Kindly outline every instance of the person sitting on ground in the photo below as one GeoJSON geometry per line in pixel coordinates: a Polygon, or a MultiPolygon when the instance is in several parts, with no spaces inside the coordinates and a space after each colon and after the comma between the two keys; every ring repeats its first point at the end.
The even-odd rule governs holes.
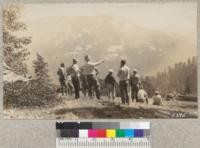
{"type": "Polygon", "coordinates": [[[148,95],[146,91],[144,90],[142,85],[141,84],[137,95],[138,101],[139,102],[145,102],[145,100],[148,105],[148,95]]]}
{"type": "Polygon", "coordinates": [[[175,98],[175,95],[173,93],[169,93],[168,95],[167,93],[166,99],[167,101],[171,101],[172,99],[172,102],[175,98]]]}
{"type": "Polygon", "coordinates": [[[113,71],[114,72],[111,68],[108,72],[109,72],[105,78],[105,84],[107,88],[107,92],[109,94],[107,94],[110,101],[111,96],[114,101],[115,97],[115,87],[116,81],[113,75],[113,71]]]}
{"type": "Polygon", "coordinates": [[[153,105],[163,105],[162,101],[163,103],[162,99],[163,100],[159,92],[160,91],[155,91],[155,93],[153,97],[153,105]]]}

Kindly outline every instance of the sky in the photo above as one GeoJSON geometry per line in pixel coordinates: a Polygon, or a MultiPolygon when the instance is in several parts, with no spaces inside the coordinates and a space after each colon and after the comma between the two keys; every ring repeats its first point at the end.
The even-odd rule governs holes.
{"type": "Polygon", "coordinates": [[[175,3],[174,1],[170,3],[89,3],[91,4],[83,3],[53,4],[25,4],[25,8],[22,13],[22,19],[28,23],[35,19],[53,16],[91,16],[109,14],[113,16],[119,17],[123,17],[125,19],[131,20],[138,25],[146,28],[159,30],[166,31],[173,31],[178,32],[183,34],[196,32],[195,27],[196,29],[197,9],[197,4],[194,2],[184,2],[180,3],[180,2],[175,3]]]}
{"type": "MultiPolygon", "coordinates": [[[[162,70],[168,66],[174,64],[175,62],[186,61],[188,57],[196,55],[197,9],[197,4],[194,2],[176,2],[158,3],[67,3],[51,4],[53,3],[45,4],[24,4],[24,8],[21,12],[21,19],[28,27],[27,33],[32,37],[32,42],[30,48],[33,53],[30,57],[30,62],[32,65],[32,60],[35,59],[35,54],[38,52],[42,54],[49,63],[50,67],[50,71],[55,78],[57,65],[60,65],[58,59],[67,59],[66,54],[74,53],[80,49],[83,49],[87,47],[81,45],[81,41],[77,39],[77,42],[73,42],[73,38],[81,38],[81,29],[79,34],[76,32],[77,24],[71,27],[69,20],[65,20],[62,18],[75,18],[81,16],[85,16],[79,18],[83,18],[86,16],[111,16],[118,20],[118,24],[123,24],[134,25],[131,27],[129,26],[125,27],[122,31],[124,34],[127,30],[127,34],[131,33],[130,40],[126,37],[125,42],[127,38],[129,40],[123,44],[121,43],[110,44],[109,47],[105,47],[112,56],[108,54],[107,61],[114,59],[115,56],[118,60],[118,55],[124,50],[124,46],[128,45],[132,47],[132,50],[139,52],[147,52],[146,47],[149,50],[158,50],[158,52],[162,54],[159,48],[163,48],[163,50],[169,50],[169,52],[162,52],[166,54],[160,57],[156,54],[152,57],[146,56],[143,60],[136,59],[141,62],[138,64],[146,65],[143,69],[144,73],[151,74],[155,74],[158,70],[162,70]],[[51,53],[54,49],[58,50],[62,53],[56,55],[51,53]],[[154,61],[154,64],[149,65],[149,70],[147,70],[149,60],[154,61]],[[115,48],[120,50],[114,53],[115,48]],[[129,27],[133,30],[128,30],[129,27]],[[162,60],[158,58],[163,57],[162,60]],[[57,22],[58,19],[61,22],[57,22]],[[72,52],[71,49],[75,49],[72,52]]],[[[100,46],[104,44],[98,40],[89,44],[91,50],[99,50],[94,48],[92,44],[99,44],[100,46]]],[[[120,28],[116,32],[112,32],[107,39],[108,40],[121,31],[120,28]]],[[[95,34],[101,34],[101,27],[97,31],[95,30],[91,36],[95,38],[95,34]]],[[[84,28],[90,31],[95,27],[91,27],[84,28]]],[[[132,62],[137,62],[134,58],[132,62]]],[[[119,68],[117,64],[115,69],[119,68]]],[[[79,24],[81,28],[83,24],[79,24]]],[[[73,59],[73,55],[69,56],[73,59]]],[[[74,23],[75,19],[71,22],[74,23]]]]}

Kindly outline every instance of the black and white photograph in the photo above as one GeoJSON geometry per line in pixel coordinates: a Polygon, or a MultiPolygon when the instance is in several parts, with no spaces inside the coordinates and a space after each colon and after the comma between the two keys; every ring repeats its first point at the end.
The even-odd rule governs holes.
{"type": "Polygon", "coordinates": [[[198,118],[197,75],[197,4],[193,2],[145,3],[113,3],[37,3],[19,3],[7,3],[3,5],[3,85],[3,114],[5,119],[66,119],[70,120],[85,119],[151,119],[198,118]]]}

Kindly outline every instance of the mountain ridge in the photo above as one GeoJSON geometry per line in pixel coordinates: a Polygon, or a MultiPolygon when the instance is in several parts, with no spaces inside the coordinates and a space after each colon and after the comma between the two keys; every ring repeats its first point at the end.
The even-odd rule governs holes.
{"type": "MultiPolygon", "coordinates": [[[[69,16],[43,18],[29,22],[27,31],[29,32],[33,39],[30,49],[41,54],[46,59],[49,64],[50,73],[53,78],[56,78],[56,72],[57,68],[61,62],[65,62],[68,67],[71,64],[72,58],[77,58],[81,66],[83,64],[85,55],[90,54],[93,58],[93,60],[98,60],[102,58],[106,58],[105,64],[100,66],[99,68],[101,72],[100,76],[104,77],[108,69],[113,68],[116,72],[119,66],[120,58],[124,57],[127,59],[127,63],[131,69],[136,68],[144,75],[155,74],[158,70],[166,68],[176,62],[188,60],[187,58],[196,54],[196,43],[189,37],[184,37],[175,33],[147,29],[134,24],[133,22],[126,21],[109,16],[102,15],[100,16],[81,16],[67,17],[69,16]]],[[[31,55],[28,65],[30,65],[34,55],[31,55]]],[[[33,51],[32,54],[36,54],[33,51]]]]}

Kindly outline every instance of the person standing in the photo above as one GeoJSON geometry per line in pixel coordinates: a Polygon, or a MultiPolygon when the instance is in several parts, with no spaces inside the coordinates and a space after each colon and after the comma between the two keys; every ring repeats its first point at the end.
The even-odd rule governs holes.
{"type": "Polygon", "coordinates": [[[87,90],[88,85],[87,87],[87,81],[85,76],[84,76],[82,72],[80,74],[80,79],[81,89],[84,96],[86,99],[87,90]]]}
{"type": "Polygon", "coordinates": [[[73,85],[71,76],[68,72],[67,75],[67,79],[66,77],[67,87],[67,92],[69,96],[70,94],[70,97],[73,93],[74,88],[73,85]]]}
{"type": "Polygon", "coordinates": [[[129,104],[129,100],[128,89],[130,74],[130,72],[129,68],[126,64],[126,60],[124,59],[122,60],[121,60],[120,64],[120,68],[117,75],[119,78],[119,86],[120,92],[122,103],[123,104],[127,103],[128,104],[129,104]]]}
{"type": "Polygon", "coordinates": [[[64,67],[65,67],[64,63],[61,63],[59,68],[58,69],[57,73],[59,77],[59,81],[61,86],[61,92],[63,96],[64,96],[67,90],[67,87],[65,81],[66,79],[64,67]]]}
{"type": "Polygon", "coordinates": [[[73,63],[71,67],[71,71],[70,74],[72,79],[72,83],[74,87],[75,94],[75,98],[77,99],[80,98],[80,93],[79,95],[80,87],[80,69],[76,59],[73,59],[73,63]]]}
{"type": "Polygon", "coordinates": [[[133,74],[130,78],[131,93],[131,94],[132,101],[133,103],[135,98],[137,103],[138,99],[138,93],[140,85],[140,76],[137,71],[137,69],[134,69],[133,72],[133,74]]]}
{"type": "Polygon", "coordinates": [[[112,96],[113,101],[115,98],[115,87],[116,81],[114,77],[113,76],[113,70],[111,69],[107,72],[109,72],[105,78],[105,83],[108,93],[108,95],[109,101],[112,96]]]}
{"type": "Polygon", "coordinates": [[[95,92],[98,92],[96,93],[97,95],[96,96],[99,96],[100,99],[100,84],[98,76],[100,72],[99,71],[96,66],[95,69],[95,73],[96,79],[95,77],[96,81],[94,85],[95,86],[97,87],[92,87],[92,96],[94,96],[95,98],[95,92]]]}
{"type": "Polygon", "coordinates": [[[100,99],[100,92],[98,84],[97,76],[96,67],[97,66],[104,62],[104,60],[101,60],[97,62],[92,62],[91,63],[90,58],[87,54],[85,57],[85,63],[82,67],[83,71],[83,74],[86,78],[88,86],[88,93],[90,98],[92,98],[92,88],[93,90],[93,87],[96,94],[96,98],[99,99],[100,99]]]}

